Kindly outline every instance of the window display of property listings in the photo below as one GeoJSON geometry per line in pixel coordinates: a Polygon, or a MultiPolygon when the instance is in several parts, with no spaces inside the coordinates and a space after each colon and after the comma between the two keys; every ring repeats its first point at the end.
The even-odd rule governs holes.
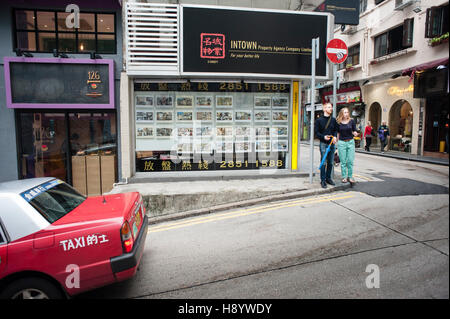
{"type": "Polygon", "coordinates": [[[183,83],[134,83],[135,92],[136,150],[136,172],[224,170],[237,169],[286,168],[286,154],[289,149],[289,136],[290,84],[254,83],[230,83],[187,82],[183,83]]]}

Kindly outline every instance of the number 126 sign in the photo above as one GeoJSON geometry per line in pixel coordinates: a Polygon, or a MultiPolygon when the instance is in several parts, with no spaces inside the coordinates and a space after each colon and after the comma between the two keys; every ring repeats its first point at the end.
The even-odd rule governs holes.
{"type": "Polygon", "coordinates": [[[326,54],[328,58],[332,63],[337,64],[343,63],[347,58],[348,54],[348,50],[347,46],[344,41],[343,41],[339,39],[333,39],[328,42],[326,49],[326,54]]]}

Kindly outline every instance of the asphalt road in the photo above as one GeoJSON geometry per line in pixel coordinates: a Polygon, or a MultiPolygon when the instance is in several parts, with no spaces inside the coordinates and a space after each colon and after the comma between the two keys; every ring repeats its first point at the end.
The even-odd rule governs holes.
{"type": "MultiPolygon", "coordinates": [[[[261,298],[449,298],[449,216],[448,167],[357,154],[355,176],[358,183],[350,190],[325,195],[273,203],[153,225],[149,229],[149,234],[139,272],[130,280],[81,295],[77,298],[183,298],[240,298],[244,299],[261,298]]],[[[337,169],[336,178],[340,176],[337,169]]]]}

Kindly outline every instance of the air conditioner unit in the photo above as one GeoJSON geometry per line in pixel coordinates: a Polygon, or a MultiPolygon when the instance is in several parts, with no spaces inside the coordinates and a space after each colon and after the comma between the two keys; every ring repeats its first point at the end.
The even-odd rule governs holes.
{"type": "Polygon", "coordinates": [[[342,34],[346,34],[348,35],[356,33],[358,30],[357,31],[357,26],[346,26],[346,27],[342,32],[342,34]]]}
{"type": "Polygon", "coordinates": [[[395,9],[393,10],[402,10],[406,7],[416,2],[416,0],[395,0],[395,9]]]}

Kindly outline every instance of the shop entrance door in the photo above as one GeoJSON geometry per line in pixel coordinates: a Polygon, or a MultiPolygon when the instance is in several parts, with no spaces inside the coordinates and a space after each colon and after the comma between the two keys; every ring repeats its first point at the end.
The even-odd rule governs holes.
{"type": "Polygon", "coordinates": [[[117,161],[116,154],[116,122],[114,113],[77,112],[77,113],[68,113],[71,138],[71,151],[70,158],[72,169],[72,181],[74,188],[83,194],[91,196],[99,195],[106,192],[110,191],[116,179],[116,165],[117,161]]]}
{"type": "Polygon", "coordinates": [[[29,113],[20,113],[21,133],[20,132],[21,146],[20,162],[21,168],[21,178],[46,177],[55,177],[67,182],[67,151],[68,143],[66,139],[66,123],[64,113],[51,113],[31,112],[29,113]]]}
{"type": "Polygon", "coordinates": [[[442,151],[441,143],[443,146],[443,151],[448,153],[448,144],[449,122],[448,100],[448,96],[446,97],[432,98],[428,98],[427,101],[426,117],[425,136],[424,151],[431,152],[438,152],[442,151]]]}
{"type": "Polygon", "coordinates": [[[412,134],[413,112],[411,105],[405,100],[399,100],[394,103],[391,108],[389,114],[389,118],[390,142],[389,149],[398,151],[411,152],[412,134]]]}

